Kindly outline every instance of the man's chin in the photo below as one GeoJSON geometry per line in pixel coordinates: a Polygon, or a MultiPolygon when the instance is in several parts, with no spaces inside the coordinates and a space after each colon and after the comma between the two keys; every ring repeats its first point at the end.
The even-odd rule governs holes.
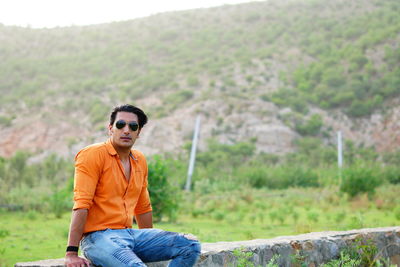
{"type": "Polygon", "coordinates": [[[129,148],[127,147],[132,147],[134,143],[131,141],[127,142],[129,141],[123,141],[121,142],[122,141],[118,142],[118,144],[120,147],[124,147],[129,148]]]}

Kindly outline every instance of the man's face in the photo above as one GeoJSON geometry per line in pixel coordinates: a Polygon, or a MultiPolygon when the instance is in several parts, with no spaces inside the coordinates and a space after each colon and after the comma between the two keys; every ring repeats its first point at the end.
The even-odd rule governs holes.
{"type": "Polygon", "coordinates": [[[139,135],[140,131],[138,128],[135,132],[129,126],[130,122],[139,123],[137,115],[129,112],[119,112],[116,114],[116,118],[113,125],[109,125],[109,134],[113,145],[117,148],[131,148],[135,142],[139,135]],[[124,121],[125,125],[120,129],[117,128],[116,125],[118,121],[124,121]]]}

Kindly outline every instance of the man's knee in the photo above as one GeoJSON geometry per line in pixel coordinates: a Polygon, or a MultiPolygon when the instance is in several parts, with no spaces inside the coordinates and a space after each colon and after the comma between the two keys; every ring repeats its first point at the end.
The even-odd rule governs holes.
{"type": "Polygon", "coordinates": [[[185,249],[186,247],[186,252],[190,254],[200,255],[201,249],[201,245],[197,237],[191,234],[183,234],[182,237],[185,240],[186,244],[185,249]]]}
{"type": "Polygon", "coordinates": [[[198,241],[198,238],[194,235],[189,233],[187,234],[183,234],[184,237],[190,240],[198,241]]]}

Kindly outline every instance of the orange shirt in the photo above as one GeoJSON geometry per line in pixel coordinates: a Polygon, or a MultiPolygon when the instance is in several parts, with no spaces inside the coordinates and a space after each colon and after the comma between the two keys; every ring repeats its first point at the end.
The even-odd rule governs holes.
{"type": "Polygon", "coordinates": [[[119,157],[109,139],[108,142],[91,145],[81,150],[75,157],[74,203],[73,209],[88,209],[88,214],[86,223],[84,229],[84,233],[110,228],[115,229],[131,228],[133,223],[133,216],[145,213],[152,210],[149,195],[147,188],[148,180],[148,172],[146,160],[144,156],[140,151],[132,150],[130,159],[131,169],[129,184],[125,177],[122,164],[119,157]]]}

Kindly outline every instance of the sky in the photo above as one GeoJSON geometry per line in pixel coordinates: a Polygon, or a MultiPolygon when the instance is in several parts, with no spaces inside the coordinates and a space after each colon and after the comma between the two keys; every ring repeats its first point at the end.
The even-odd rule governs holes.
{"type": "Polygon", "coordinates": [[[133,19],[139,17],[143,17],[162,12],[219,6],[226,4],[235,4],[247,2],[252,2],[249,0],[168,0],[77,0],[0,0],[0,23],[7,25],[15,25],[36,28],[51,28],[59,26],[86,25],[133,19]]]}

